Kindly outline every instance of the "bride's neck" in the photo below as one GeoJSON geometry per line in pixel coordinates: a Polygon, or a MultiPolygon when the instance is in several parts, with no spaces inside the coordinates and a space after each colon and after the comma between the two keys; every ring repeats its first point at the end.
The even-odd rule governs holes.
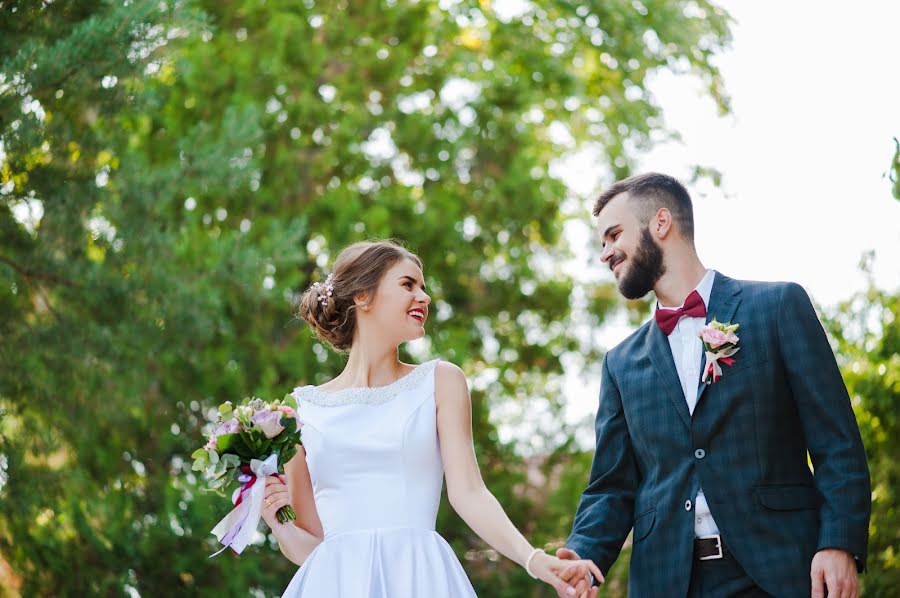
{"type": "Polygon", "coordinates": [[[397,347],[368,346],[364,343],[354,343],[345,368],[333,382],[342,388],[347,387],[370,387],[385,386],[405,374],[405,366],[399,360],[397,347]]]}

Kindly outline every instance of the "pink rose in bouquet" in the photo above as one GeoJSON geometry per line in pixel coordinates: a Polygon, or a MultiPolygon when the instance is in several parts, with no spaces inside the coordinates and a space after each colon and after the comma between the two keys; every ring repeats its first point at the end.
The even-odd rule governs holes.
{"type": "Polygon", "coordinates": [[[263,432],[266,438],[270,439],[275,437],[285,429],[283,425],[281,425],[280,420],[287,415],[279,409],[274,410],[260,411],[254,414],[251,419],[251,422],[259,427],[263,432]]]}

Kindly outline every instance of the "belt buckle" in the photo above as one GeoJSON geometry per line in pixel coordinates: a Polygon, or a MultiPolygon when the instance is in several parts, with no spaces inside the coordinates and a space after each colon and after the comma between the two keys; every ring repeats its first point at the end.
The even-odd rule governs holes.
{"type": "Polygon", "coordinates": [[[720,534],[710,535],[697,538],[701,540],[712,539],[716,539],[716,544],[717,554],[713,554],[706,556],[700,557],[699,560],[712,560],[719,559],[723,558],[723,552],[720,534]]]}

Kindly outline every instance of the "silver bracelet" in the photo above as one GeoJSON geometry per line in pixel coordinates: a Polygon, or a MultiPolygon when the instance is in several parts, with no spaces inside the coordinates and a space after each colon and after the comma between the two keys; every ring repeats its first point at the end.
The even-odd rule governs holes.
{"type": "Polygon", "coordinates": [[[538,579],[537,575],[534,574],[530,569],[530,565],[533,558],[539,553],[544,553],[544,550],[540,548],[535,548],[530,554],[527,558],[525,562],[524,567],[527,573],[534,579],[538,579]]]}

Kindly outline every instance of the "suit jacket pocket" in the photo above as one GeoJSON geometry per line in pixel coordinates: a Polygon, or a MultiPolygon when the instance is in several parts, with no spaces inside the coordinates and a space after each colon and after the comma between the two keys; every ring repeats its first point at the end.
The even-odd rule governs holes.
{"type": "Polygon", "coordinates": [[[654,509],[644,513],[636,518],[633,528],[633,544],[636,544],[645,538],[650,532],[654,526],[656,509],[654,509]]]}
{"type": "Polygon", "coordinates": [[[772,510],[793,510],[816,509],[821,505],[822,499],[817,489],[813,486],[802,484],[792,484],[788,485],[781,485],[759,486],[755,490],[758,499],[763,506],[772,510]]]}

